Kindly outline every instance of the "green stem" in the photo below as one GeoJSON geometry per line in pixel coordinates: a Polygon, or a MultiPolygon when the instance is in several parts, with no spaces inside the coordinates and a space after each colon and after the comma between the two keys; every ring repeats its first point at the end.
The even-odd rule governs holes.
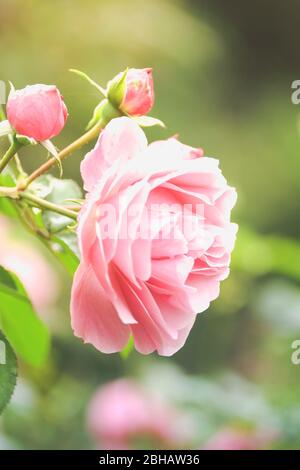
{"type": "Polygon", "coordinates": [[[57,156],[50,159],[42,165],[26,178],[19,184],[19,190],[23,190],[27,188],[34,180],[49,170],[53,166],[57,163],[58,160],[62,161],[64,159],[73,152],[88,143],[99,135],[101,129],[105,126],[106,122],[102,120],[91,129],[69,145],[59,152],[57,156]]]}
{"type": "Polygon", "coordinates": [[[14,164],[16,171],[18,179],[19,178],[23,178],[27,177],[27,173],[24,170],[22,166],[21,161],[17,153],[16,153],[14,157],[14,164]]]}
{"type": "Polygon", "coordinates": [[[21,146],[21,144],[15,141],[13,141],[5,154],[0,161],[0,174],[14,156],[18,150],[21,146]]]}
{"type": "Polygon", "coordinates": [[[58,213],[58,214],[77,220],[77,215],[74,211],[59,205],[52,203],[49,201],[45,200],[26,192],[21,192],[20,194],[19,192],[19,197],[26,200],[31,203],[34,207],[36,207],[58,213]]]}
{"type": "Polygon", "coordinates": [[[27,206],[22,207],[22,205],[17,203],[15,199],[12,202],[18,214],[21,223],[24,227],[26,229],[32,234],[34,234],[38,236],[41,240],[47,240],[51,237],[50,236],[49,232],[45,229],[41,227],[38,226],[36,222],[35,217],[32,211],[32,208],[27,206]]]}

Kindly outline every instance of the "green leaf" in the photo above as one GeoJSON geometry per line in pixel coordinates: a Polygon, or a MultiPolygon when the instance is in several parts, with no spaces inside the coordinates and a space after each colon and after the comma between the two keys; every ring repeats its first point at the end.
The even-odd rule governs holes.
{"type": "Polygon", "coordinates": [[[44,198],[52,202],[60,204],[71,199],[78,199],[82,198],[82,193],[81,189],[78,184],[74,181],[70,179],[62,179],[56,178],[51,175],[45,175],[38,178],[31,186],[35,194],[39,197],[44,198]]]}
{"type": "Polygon", "coordinates": [[[103,111],[107,102],[107,99],[104,99],[96,106],[93,112],[93,115],[86,128],[86,130],[88,130],[95,126],[103,117],[103,111]]]}
{"type": "Polygon", "coordinates": [[[15,280],[12,276],[12,274],[1,266],[0,267],[0,283],[3,284],[9,288],[17,290],[17,286],[15,280]]]}
{"type": "MultiPolygon", "coordinates": [[[[51,235],[51,240],[48,241],[49,247],[54,254],[65,267],[71,276],[73,276],[79,264],[79,256],[76,233],[69,227],[74,225],[74,220],[50,211],[43,211],[42,214],[43,223],[51,235]]],[[[81,190],[78,184],[72,180],[66,179],[60,179],[56,178],[51,175],[44,175],[36,180],[31,187],[36,195],[51,202],[58,204],[70,204],[71,201],[77,201],[82,199],[83,195],[81,190]]]]}
{"type": "MultiPolygon", "coordinates": [[[[46,175],[37,179],[35,183],[32,187],[36,195],[55,204],[66,205],[70,199],[82,199],[82,192],[78,184],[74,181],[70,179],[60,179],[56,178],[51,175],[46,175]]],[[[74,220],[68,217],[49,211],[43,211],[43,222],[50,233],[56,233],[64,229],[70,225],[74,225],[74,220]]]]}
{"type": "Polygon", "coordinates": [[[9,402],[13,393],[16,384],[17,372],[17,360],[14,352],[9,343],[1,331],[0,332],[0,415],[9,402]]]}
{"type": "Polygon", "coordinates": [[[69,230],[65,230],[56,234],[56,239],[60,239],[60,241],[67,245],[70,250],[74,253],[79,261],[80,256],[78,244],[77,239],[77,235],[75,231],[69,230]]]}
{"type": "Polygon", "coordinates": [[[66,269],[72,277],[77,269],[79,264],[79,258],[75,253],[70,247],[75,242],[73,241],[67,240],[66,233],[64,239],[61,238],[63,234],[60,234],[60,236],[53,236],[50,242],[50,247],[52,251],[56,256],[60,262],[64,265],[66,269]]]}
{"type": "Polygon", "coordinates": [[[74,181],[70,179],[60,179],[53,177],[50,178],[51,182],[51,190],[47,196],[46,199],[52,202],[60,204],[65,202],[72,198],[77,199],[82,198],[82,193],[81,189],[78,184],[74,181]]]}
{"type": "Polygon", "coordinates": [[[0,197],[0,213],[10,217],[17,217],[18,214],[15,208],[13,201],[9,200],[8,198],[0,197]]]}
{"type": "MultiPolygon", "coordinates": [[[[18,213],[16,209],[13,201],[8,198],[4,197],[0,197],[0,213],[2,213],[10,217],[17,217],[18,213]]],[[[0,177],[0,186],[4,186],[11,187],[15,186],[15,183],[11,175],[7,174],[1,174],[0,177]]]]}
{"type": "Polygon", "coordinates": [[[0,270],[0,326],[5,335],[17,354],[25,361],[34,366],[40,366],[45,360],[49,351],[50,342],[48,330],[36,314],[21,282],[13,275],[1,267],[0,270]]]}
{"type": "Polygon", "coordinates": [[[15,183],[13,177],[8,173],[2,173],[0,176],[0,185],[3,186],[14,187],[15,185],[15,183]]]}

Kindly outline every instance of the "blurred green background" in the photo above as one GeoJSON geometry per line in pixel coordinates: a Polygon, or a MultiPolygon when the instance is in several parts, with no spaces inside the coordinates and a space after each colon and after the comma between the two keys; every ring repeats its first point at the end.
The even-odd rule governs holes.
{"type": "MultiPolygon", "coordinates": [[[[141,356],[134,352],[126,362],[117,355],[105,356],[72,336],[68,307],[70,281],[65,273],[57,268],[63,290],[56,307],[52,351],[48,363],[39,371],[23,366],[16,395],[0,421],[0,448],[91,448],[94,444],[86,432],[85,415],[87,404],[97,386],[117,377],[135,377],[142,382],[150,383],[169,401],[197,417],[193,446],[200,448],[204,441],[224,426],[233,426],[237,423],[252,427],[269,426],[279,434],[271,445],[276,448],[300,448],[300,367],[291,363],[292,342],[300,337],[300,155],[299,108],[291,102],[291,83],[300,77],[298,38],[300,27],[300,4],[295,0],[280,2],[265,0],[242,2],[238,0],[150,0],[83,0],[0,0],[0,80],[11,80],[17,89],[35,83],[54,83],[59,87],[69,108],[70,117],[64,132],[54,141],[60,148],[81,134],[99,98],[96,91],[78,77],[68,72],[71,67],[83,70],[103,85],[118,72],[128,67],[154,67],[156,103],[152,114],[167,123],[167,130],[158,129],[147,132],[149,139],[162,138],[178,133],[182,141],[205,149],[206,154],[220,159],[221,167],[231,185],[236,186],[239,197],[232,219],[240,224],[237,245],[233,256],[231,277],[222,284],[220,298],[198,319],[183,349],[170,359],[141,356]],[[174,397],[169,388],[185,381],[186,387],[174,397]],[[208,387],[219,397],[214,401],[209,399],[208,387]],[[189,395],[196,383],[199,396],[189,395]],[[163,375],[170,377],[168,388],[162,379],[163,375]]],[[[84,153],[79,151],[66,161],[63,174],[80,182],[79,165],[84,153]]],[[[24,167],[30,170],[45,158],[45,153],[36,147],[23,152],[24,167]]]]}

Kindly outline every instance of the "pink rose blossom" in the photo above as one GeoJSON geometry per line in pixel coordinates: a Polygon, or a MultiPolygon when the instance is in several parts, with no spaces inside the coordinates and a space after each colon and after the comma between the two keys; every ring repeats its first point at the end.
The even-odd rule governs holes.
{"type": "MultiPolygon", "coordinates": [[[[125,92],[121,103],[119,106],[120,110],[132,116],[141,116],[147,114],[152,109],[154,102],[154,95],[152,71],[152,68],[138,69],[132,68],[128,70],[126,78],[125,92]]],[[[113,81],[121,77],[123,73],[119,74],[113,81]]]]}
{"type": "Polygon", "coordinates": [[[23,89],[11,92],[8,98],[7,107],[7,116],[8,120],[17,133],[39,141],[45,141],[59,134],[63,128],[67,119],[68,113],[62,97],[58,89],[54,86],[40,85],[36,85],[28,86],[23,89]]]}
{"type": "Polygon", "coordinates": [[[151,442],[155,441],[159,447],[172,447],[184,444],[186,437],[181,425],[181,417],[173,410],[172,410],[165,404],[148,394],[134,383],[128,380],[122,379],[111,383],[99,389],[93,397],[89,406],[87,417],[87,425],[90,433],[100,448],[109,450],[120,449],[129,449],[133,447],[136,441],[143,440],[151,442]],[[180,443],[180,429],[182,433],[182,440],[180,443]]]}
{"type": "Polygon", "coordinates": [[[71,305],[72,326],[75,334],[107,354],[122,350],[132,334],[136,350],[146,355],[156,350],[161,355],[171,356],[182,347],[194,323],[197,313],[204,311],[219,294],[220,281],[226,278],[229,272],[230,254],[233,249],[237,227],[230,222],[230,214],[236,200],[236,191],[229,187],[218,166],[218,160],[204,156],[202,151],[183,144],[173,138],[148,144],[144,133],[132,119],[124,117],[112,120],[101,134],[95,147],[84,159],[81,166],[81,172],[88,195],[79,217],[78,237],[82,260],[73,281],[71,305]]]}

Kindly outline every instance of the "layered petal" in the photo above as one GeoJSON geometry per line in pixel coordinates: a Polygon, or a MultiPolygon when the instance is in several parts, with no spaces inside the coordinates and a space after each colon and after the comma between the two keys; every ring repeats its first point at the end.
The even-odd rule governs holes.
{"type": "Polygon", "coordinates": [[[72,290],[71,305],[72,319],[72,326],[75,335],[83,338],[86,343],[91,343],[96,348],[105,353],[110,353],[119,351],[124,348],[128,341],[130,334],[130,330],[128,326],[122,323],[115,309],[103,290],[100,285],[91,267],[83,263],[79,267],[75,275],[72,290]]]}
{"type": "Polygon", "coordinates": [[[81,163],[81,174],[84,182],[84,186],[87,191],[91,191],[101,178],[103,174],[114,162],[118,161],[121,167],[129,160],[139,156],[147,147],[147,140],[145,135],[138,125],[134,120],[124,117],[112,119],[101,133],[94,149],[89,152],[81,163]]]}

